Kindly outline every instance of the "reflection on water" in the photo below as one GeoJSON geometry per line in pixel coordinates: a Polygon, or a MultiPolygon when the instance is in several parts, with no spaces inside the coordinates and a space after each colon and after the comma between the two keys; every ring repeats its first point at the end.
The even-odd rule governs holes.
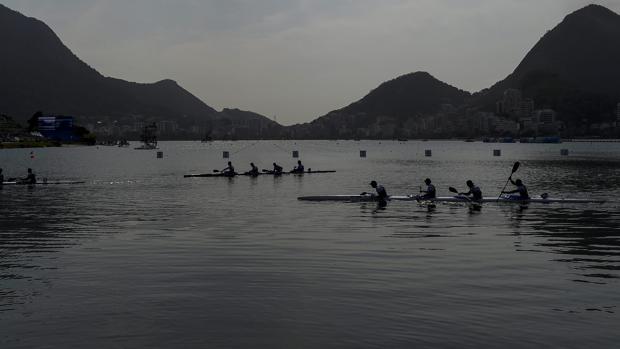
{"type": "MultiPolygon", "coordinates": [[[[161,143],[166,159],[158,160],[149,152],[101,148],[54,149],[41,151],[32,167],[47,178],[80,178],[88,183],[69,187],[4,187],[0,194],[0,347],[111,347],[412,347],[474,347],[519,344],[538,347],[551,343],[558,347],[611,346],[616,344],[620,269],[620,211],[614,198],[620,193],[619,161],[605,149],[572,148],[568,160],[541,145],[504,149],[505,158],[493,158],[488,145],[466,143],[320,142],[259,142],[248,148],[246,143],[161,143]],[[296,196],[361,192],[372,178],[380,181],[391,194],[413,194],[425,177],[432,177],[440,195],[449,195],[447,189],[473,179],[489,197],[500,191],[514,160],[523,161],[518,176],[526,181],[533,195],[545,192],[570,197],[602,197],[611,201],[603,205],[517,205],[486,203],[479,209],[463,203],[311,203],[297,202],[296,196]],[[336,174],[283,177],[184,179],[184,174],[222,168],[221,150],[241,150],[233,160],[238,168],[253,160],[260,166],[274,161],[286,165],[293,162],[288,151],[292,146],[304,156],[304,163],[313,168],[339,170],[336,174]],[[356,158],[360,148],[368,149],[369,159],[356,158]],[[420,156],[427,147],[433,147],[434,158],[420,156]]],[[[5,173],[22,162],[21,152],[0,153],[5,173]]]]}
{"type": "Polygon", "coordinates": [[[548,212],[535,218],[535,224],[530,225],[535,234],[546,239],[537,245],[552,253],[567,255],[571,258],[559,258],[554,260],[572,263],[579,272],[580,278],[573,281],[580,282],[604,283],[600,279],[619,279],[620,274],[614,271],[620,270],[620,213],[616,211],[582,210],[576,209],[560,209],[548,212]]]}

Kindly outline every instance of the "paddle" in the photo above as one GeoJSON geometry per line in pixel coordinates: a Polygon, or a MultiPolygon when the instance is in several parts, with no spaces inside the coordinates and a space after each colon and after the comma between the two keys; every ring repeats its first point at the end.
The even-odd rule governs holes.
{"type": "Polygon", "coordinates": [[[238,175],[236,172],[232,173],[226,173],[222,170],[213,170],[213,173],[220,173],[220,174],[232,177],[238,175]]]}
{"type": "Polygon", "coordinates": [[[472,199],[466,196],[460,194],[460,193],[457,189],[453,187],[449,187],[449,191],[456,194],[460,198],[462,198],[470,202],[472,201],[472,199]]]}
{"type": "Polygon", "coordinates": [[[516,173],[520,166],[520,162],[515,162],[513,166],[512,171],[502,190],[499,195],[497,200],[499,201],[503,192],[504,192],[507,186],[511,179],[513,174],[516,173]]]}

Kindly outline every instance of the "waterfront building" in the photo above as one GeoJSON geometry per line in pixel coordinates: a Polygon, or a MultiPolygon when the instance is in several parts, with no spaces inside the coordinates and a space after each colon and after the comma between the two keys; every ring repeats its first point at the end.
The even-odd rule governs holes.
{"type": "Polygon", "coordinates": [[[539,124],[543,124],[547,125],[552,124],[555,122],[556,118],[556,113],[554,110],[550,109],[543,109],[541,110],[537,110],[535,113],[535,118],[539,124]]]}
{"type": "Polygon", "coordinates": [[[70,116],[42,116],[38,118],[38,130],[45,138],[58,141],[69,142],[78,140],[78,138],[74,132],[74,118],[70,116]]]}

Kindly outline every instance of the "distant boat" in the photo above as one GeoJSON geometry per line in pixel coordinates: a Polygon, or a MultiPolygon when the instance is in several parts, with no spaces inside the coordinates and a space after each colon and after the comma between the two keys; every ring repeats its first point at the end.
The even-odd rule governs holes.
{"type": "Polygon", "coordinates": [[[157,149],[157,138],[156,134],[157,130],[157,126],[154,122],[152,124],[145,126],[142,133],[141,138],[142,146],[135,148],[137,150],[152,150],[157,149]]]}
{"type": "Polygon", "coordinates": [[[406,142],[409,140],[406,138],[398,138],[398,141],[401,142],[406,142]]]}

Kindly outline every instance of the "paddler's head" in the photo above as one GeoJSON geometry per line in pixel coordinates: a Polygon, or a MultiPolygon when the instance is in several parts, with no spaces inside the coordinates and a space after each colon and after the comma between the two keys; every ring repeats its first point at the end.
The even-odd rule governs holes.
{"type": "Polygon", "coordinates": [[[474,186],[474,185],[473,181],[469,180],[466,182],[466,183],[469,188],[470,186],[470,188],[474,186]]]}
{"type": "Polygon", "coordinates": [[[517,179],[515,182],[517,186],[522,186],[523,184],[522,180],[521,179],[517,179]]]}
{"type": "Polygon", "coordinates": [[[374,181],[371,181],[370,185],[372,188],[376,188],[378,186],[377,182],[373,180],[374,181]]]}
{"type": "Polygon", "coordinates": [[[432,183],[431,179],[427,178],[428,179],[424,179],[426,180],[424,181],[426,185],[430,185],[432,183]]]}
{"type": "Polygon", "coordinates": [[[232,165],[231,161],[228,161],[228,165],[231,166],[232,165]]]}
{"type": "Polygon", "coordinates": [[[301,160],[298,160],[298,164],[301,165],[301,160]]]}
{"type": "Polygon", "coordinates": [[[32,169],[30,168],[29,167],[27,171],[29,174],[32,173],[32,169]]]}

